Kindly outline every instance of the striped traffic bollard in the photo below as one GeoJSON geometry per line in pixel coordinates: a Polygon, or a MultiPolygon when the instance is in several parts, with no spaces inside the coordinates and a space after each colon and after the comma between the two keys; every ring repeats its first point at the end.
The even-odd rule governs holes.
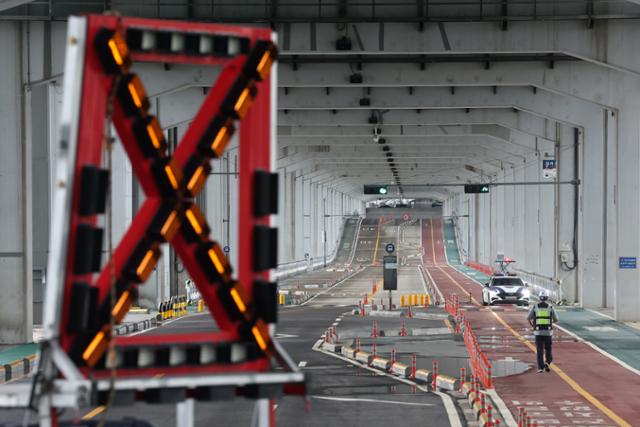
{"type": "Polygon", "coordinates": [[[525,414],[525,408],[523,407],[518,407],[518,427],[526,427],[524,426],[525,414]]]}
{"type": "Polygon", "coordinates": [[[493,409],[491,405],[488,405],[486,409],[487,411],[487,421],[486,426],[489,427],[493,427],[494,425],[493,419],[493,415],[492,411],[493,409]]]}
{"type": "Polygon", "coordinates": [[[432,369],[433,373],[432,380],[432,389],[435,390],[436,390],[437,386],[438,366],[438,362],[437,360],[433,360],[432,363],[432,369]]]}
{"type": "Polygon", "coordinates": [[[415,378],[416,373],[417,369],[417,357],[415,353],[412,356],[412,365],[411,378],[415,378]]]}
{"type": "Polygon", "coordinates": [[[377,346],[375,342],[373,343],[372,354],[372,359],[375,359],[377,356],[377,346]]]}
{"type": "Polygon", "coordinates": [[[531,427],[532,425],[532,420],[531,416],[528,416],[527,414],[526,419],[526,427],[531,427]]]}
{"type": "Polygon", "coordinates": [[[461,367],[460,370],[460,392],[464,391],[463,390],[463,387],[465,383],[466,379],[466,369],[463,367],[461,367]]]}
{"type": "Polygon", "coordinates": [[[373,326],[372,330],[371,337],[376,338],[378,337],[377,320],[373,320],[373,326]]]}
{"type": "Polygon", "coordinates": [[[409,318],[413,318],[412,308],[411,304],[408,309],[408,316],[409,318]]]}
{"type": "Polygon", "coordinates": [[[360,352],[360,338],[356,338],[356,352],[360,352]]]}
{"type": "Polygon", "coordinates": [[[402,324],[401,329],[399,335],[403,337],[407,335],[406,332],[406,323],[405,319],[402,319],[402,324]]]}
{"type": "Polygon", "coordinates": [[[492,371],[492,369],[491,364],[488,364],[487,369],[487,383],[486,388],[490,389],[493,388],[492,371]]]}
{"type": "Polygon", "coordinates": [[[480,394],[480,416],[486,412],[486,401],[485,394],[484,392],[480,394]]]}
{"type": "Polygon", "coordinates": [[[393,349],[391,351],[391,362],[392,364],[396,362],[396,351],[397,350],[393,349]]]}

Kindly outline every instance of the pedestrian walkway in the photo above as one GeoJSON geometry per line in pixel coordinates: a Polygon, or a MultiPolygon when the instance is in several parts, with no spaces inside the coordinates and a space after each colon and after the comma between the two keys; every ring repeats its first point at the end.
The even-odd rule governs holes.
{"type": "Polygon", "coordinates": [[[36,354],[39,350],[39,345],[36,343],[27,343],[29,344],[24,344],[12,346],[2,346],[0,349],[0,365],[10,364],[36,354]]]}

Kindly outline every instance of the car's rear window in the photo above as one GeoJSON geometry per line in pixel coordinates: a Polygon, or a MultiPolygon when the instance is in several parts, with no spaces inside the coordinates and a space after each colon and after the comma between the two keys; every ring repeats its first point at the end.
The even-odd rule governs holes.
{"type": "Polygon", "coordinates": [[[505,278],[494,278],[492,282],[493,287],[494,286],[523,286],[523,281],[519,278],[507,277],[503,277],[505,278]]]}

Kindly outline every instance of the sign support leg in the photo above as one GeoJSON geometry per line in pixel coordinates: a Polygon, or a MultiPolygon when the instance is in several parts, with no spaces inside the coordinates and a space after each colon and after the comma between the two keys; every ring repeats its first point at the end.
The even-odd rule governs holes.
{"type": "Polygon", "coordinates": [[[194,399],[188,398],[183,401],[176,404],[176,427],[194,427],[194,399]]]}

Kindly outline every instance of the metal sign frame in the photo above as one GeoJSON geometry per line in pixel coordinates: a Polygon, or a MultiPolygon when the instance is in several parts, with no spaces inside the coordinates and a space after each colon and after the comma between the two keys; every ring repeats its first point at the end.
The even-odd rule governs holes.
{"type": "MultiPolygon", "coordinates": [[[[270,29],[98,15],[69,17],[63,105],[52,220],[48,283],[44,308],[44,338],[40,372],[33,390],[37,396],[43,426],[56,424],[56,408],[96,404],[102,390],[128,391],[182,387],[186,399],[207,387],[232,387],[230,393],[263,398],[271,393],[305,394],[305,377],[271,335],[277,307],[275,283],[270,280],[276,265],[277,231],[270,226],[277,207],[277,178],[274,171],[276,84],[274,36],[270,29]],[[110,322],[122,320],[135,296],[138,285],[145,281],[159,257],[159,245],[171,243],[189,272],[221,331],[215,333],[111,338],[110,322]],[[149,110],[141,80],[129,70],[130,60],[139,61],[222,66],[222,71],[172,157],[168,155],[159,123],[149,110]],[[220,155],[239,121],[239,253],[236,279],[222,250],[209,236],[209,228],[193,200],[208,176],[209,160],[220,155]],[[147,198],[106,265],[100,265],[101,233],[99,216],[105,213],[105,171],[100,168],[109,118],[116,129],[147,198]],[[113,338],[119,358],[105,359],[107,344],[113,338]],[[143,353],[153,355],[155,364],[142,364],[143,353]],[[213,348],[215,356],[203,365],[204,353],[213,348]],[[137,351],[134,365],[126,363],[127,355],[137,351]],[[113,305],[110,297],[114,284],[117,302],[113,305]],[[78,312],[91,315],[82,317],[78,326],[78,312]],[[282,370],[270,372],[274,363],[282,370]],[[163,354],[169,363],[158,363],[163,354]],[[114,369],[117,382],[110,381],[114,369]]],[[[0,406],[21,406],[25,401],[24,384],[2,389],[0,406]]]]}

